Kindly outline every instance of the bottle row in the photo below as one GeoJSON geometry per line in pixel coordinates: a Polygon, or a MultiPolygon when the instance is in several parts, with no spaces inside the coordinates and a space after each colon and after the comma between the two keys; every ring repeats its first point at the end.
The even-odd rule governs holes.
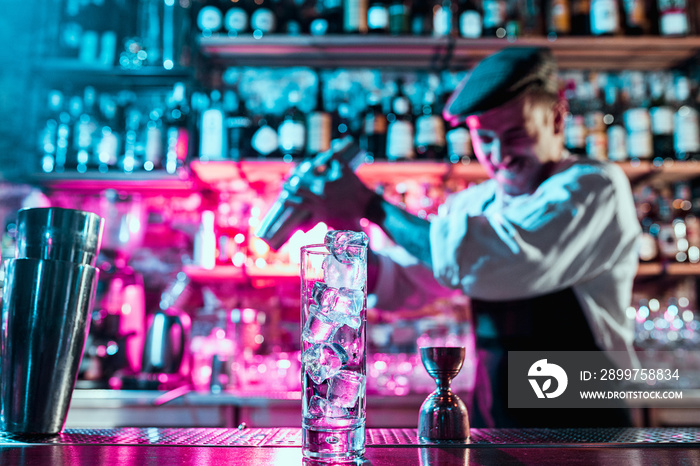
{"type": "Polygon", "coordinates": [[[643,298],[639,300],[636,306],[632,306],[627,310],[628,317],[635,320],[635,347],[642,349],[662,349],[669,350],[679,348],[696,348],[700,342],[700,320],[697,309],[693,307],[693,303],[685,294],[694,296],[694,292],[680,288],[681,292],[686,291],[680,296],[671,296],[666,299],[648,298],[643,298]]]}
{"type": "Polygon", "coordinates": [[[639,250],[640,262],[687,263],[696,264],[700,262],[700,219],[698,215],[698,199],[693,196],[690,183],[686,182],[679,182],[672,185],[667,185],[660,187],[645,185],[635,194],[635,203],[639,220],[642,227],[642,236],[639,250]]]}
{"type": "Polygon", "coordinates": [[[668,36],[683,36],[694,32],[693,5],[685,0],[422,0],[260,0],[252,1],[202,0],[195,7],[197,29],[201,35],[224,34],[235,37],[241,34],[251,33],[256,37],[271,33],[324,35],[346,33],[350,34],[367,33],[406,35],[458,36],[468,38],[492,37],[515,38],[521,36],[596,35],[635,35],[650,34],[668,36]]]}
{"type": "Polygon", "coordinates": [[[687,76],[679,73],[658,72],[646,73],[633,71],[615,74],[571,72],[563,73],[571,113],[565,121],[565,144],[570,152],[598,159],[621,161],[632,159],[666,159],[687,160],[696,159],[700,153],[700,140],[696,83],[687,76]]]}
{"type": "Polygon", "coordinates": [[[49,25],[45,36],[49,56],[73,58],[90,65],[112,66],[116,63],[126,69],[136,69],[147,65],[162,66],[167,69],[191,64],[193,38],[198,35],[206,37],[216,34],[235,36],[251,34],[257,38],[270,33],[297,35],[353,34],[358,33],[427,36],[450,36],[470,38],[496,37],[513,39],[519,37],[577,35],[643,35],[684,36],[696,33],[696,5],[686,0],[384,0],[183,0],[176,1],[144,0],[64,0],[53,5],[50,13],[58,18],[49,25]]]}
{"type": "MultiPolygon", "coordinates": [[[[402,73],[371,70],[243,69],[231,68],[224,73],[220,90],[190,89],[178,82],[172,89],[152,91],[148,94],[127,91],[97,93],[90,85],[74,96],[57,90],[50,91],[45,121],[40,131],[41,172],[73,170],[83,173],[89,170],[109,171],[164,170],[171,174],[190,160],[282,159],[288,162],[328,150],[331,140],[351,136],[358,140],[370,159],[398,161],[424,159],[456,163],[469,160],[473,153],[469,132],[462,124],[452,128],[442,117],[443,105],[464,73],[402,73]]],[[[560,75],[566,86],[571,111],[565,121],[565,144],[571,152],[592,158],[618,161],[653,158],[687,160],[700,157],[700,131],[694,81],[682,74],[626,72],[621,74],[569,72],[560,75]]]]}
{"type": "Polygon", "coordinates": [[[441,116],[442,106],[447,95],[436,76],[429,83],[407,82],[400,77],[371,86],[372,90],[358,89],[359,83],[341,71],[327,81],[311,70],[279,70],[271,77],[259,70],[248,70],[224,89],[207,91],[190,89],[178,82],[172,90],[143,95],[128,91],[98,93],[89,85],[79,94],[69,95],[55,89],[49,93],[46,119],[39,134],[40,170],[44,172],[76,171],[82,173],[91,170],[106,171],[164,170],[171,174],[189,160],[281,159],[288,161],[309,156],[329,149],[331,140],[350,135],[358,139],[370,158],[396,160],[420,158],[458,161],[471,155],[471,145],[466,128],[447,128],[441,116]]]}
{"type": "Polygon", "coordinates": [[[128,91],[121,91],[117,93],[97,93],[94,87],[86,86],[80,95],[66,95],[57,89],[48,92],[47,117],[39,133],[40,169],[44,173],[71,171],[85,173],[90,169],[105,173],[109,171],[131,172],[135,171],[161,169],[173,174],[186,163],[190,144],[189,112],[185,85],[178,82],[170,93],[153,93],[150,98],[128,91]]]}
{"type": "Polygon", "coordinates": [[[134,70],[146,66],[161,66],[167,70],[190,65],[192,48],[191,5],[190,0],[171,1],[151,0],[63,0],[55,3],[48,13],[57,19],[48,21],[45,33],[48,57],[75,59],[89,66],[100,66],[109,67],[117,64],[124,69],[134,70]]]}

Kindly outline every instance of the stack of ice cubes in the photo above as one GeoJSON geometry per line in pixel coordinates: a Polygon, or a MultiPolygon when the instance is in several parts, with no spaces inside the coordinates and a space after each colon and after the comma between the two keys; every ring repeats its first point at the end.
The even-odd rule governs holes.
{"type": "Polygon", "coordinates": [[[314,384],[314,395],[308,403],[307,414],[312,417],[340,418],[350,415],[348,409],[354,408],[358,399],[365,389],[365,376],[361,372],[364,347],[361,336],[362,314],[365,299],[366,265],[362,255],[362,248],[368,246],[368,238],[363,232],[337,230],[328,232],[325,238],[325,244],[331,254],[325,257],[323,264],[323,281],[315,282],[310,297],[303,297],[310,303],[306,323],[301,334],[306,350],[302,353],[302,363],[307,374],[314,384]]]}

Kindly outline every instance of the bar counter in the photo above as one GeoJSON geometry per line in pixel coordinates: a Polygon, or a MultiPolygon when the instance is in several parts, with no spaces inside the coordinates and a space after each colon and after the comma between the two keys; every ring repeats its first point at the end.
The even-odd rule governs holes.
{"type": "MultiPolygon", "coordinates": [[[[416,429],[367,429],[366,453],[362,464],[382,465],[461,465],[494,464],[504,465],[621,464],[700,464],[700,428],[609,428],[605,429],[473,429],[469,442],[453,442],[426,445],[418,442],[416,429]]],[[[301,428],[120,428],[116,429],[68,429],[54,437],[22,435],[9,436],[0,434],[0,465],[110,465],[138,466],[147,465],[277,465],[282,466],[317,463],[304,461],[301,452],[301,428]]]]}

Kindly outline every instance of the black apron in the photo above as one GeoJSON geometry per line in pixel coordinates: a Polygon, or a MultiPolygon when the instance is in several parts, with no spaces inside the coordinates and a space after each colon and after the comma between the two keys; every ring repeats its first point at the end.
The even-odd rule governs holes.
{"type": "Polygon", "coordinates": [[[476,344],[479,357],[475,390],[470,417],[472,427],[623,427],[632,426],[629,411],[625,408],[585,409],[507,409],[507,361],[508,351],[599,351],[583,311],[573,291],[568,289],[532,298],[507,301],[488,301],[472,298],[472,307],[476,328],[476,344]],[[488,411],[489,395],[492,399],[492,407],[488,411]]]}

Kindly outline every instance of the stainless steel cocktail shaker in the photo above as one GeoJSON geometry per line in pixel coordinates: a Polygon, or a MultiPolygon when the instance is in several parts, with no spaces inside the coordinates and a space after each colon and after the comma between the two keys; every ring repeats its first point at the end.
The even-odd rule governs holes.
{"type": "Polygon", "coordinates": [[[18,236],[16,258],[5,261],[5,278],[2,308],[2,331],[0,335],[0,430],[11,433],[57,434],[62,430],[68,410],[88,330],[88,319],[94,297],[99,270],[94,266],[99,249],[104,220],[92,213],[60,208],[22,209],[18,215],[18,236]]]}
{"type": "Polygon", "coordinates": [[[332,148],[328,151],[317,154],[314,158],[302,161],[292,172],[284,184],[282,191],[265,216],[255,234],[266,242],[273,250],[277,250],[291,237],[295,230],[302,227],[312,217],[312,213],[300,205],[300,199],[296,194],[298,189],[303,187],[319,195],[322,194],[325,182],[336,179],[340,176],[341,165],[346,165],[354,170],[364,161],[364,153],[357,142],[349,137],[333,141],[332,148]]]}

